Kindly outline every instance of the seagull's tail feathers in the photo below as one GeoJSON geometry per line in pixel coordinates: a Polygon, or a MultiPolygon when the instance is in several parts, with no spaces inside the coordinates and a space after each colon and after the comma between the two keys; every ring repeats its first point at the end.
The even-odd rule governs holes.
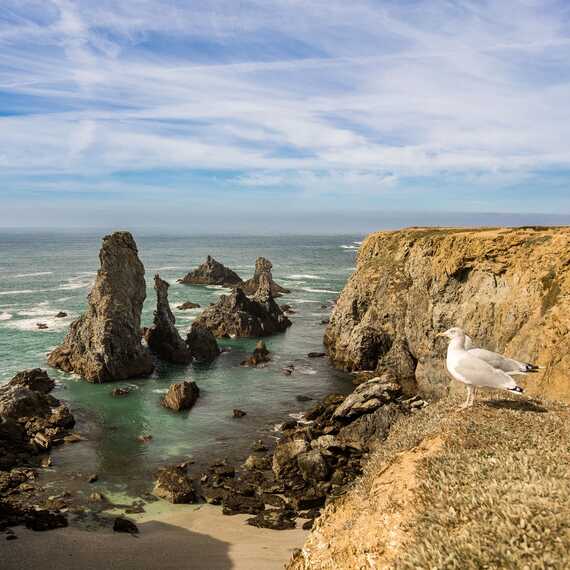
{"type": "Polygon", "coordinates": [[[513,371],[509,371],[505,373],[510,376],[519,375],[525,375],[529,372],[520,370],[517,370],[513,371]]]}
{"type": "Polygon", "coordinates": [[[531,373],[535,373],[544,368],[540,366],[529,363],[523,363],[524,371],[526,373],[530,372],[531,373]]]}
{"type": "Polygon", "coordinates": [[[524,392],[523,388],[522,388],[518,386],[514,386],[516,387],[508,388],[507,389],[507,390],[515,393],[521,394],[524,392]]]}

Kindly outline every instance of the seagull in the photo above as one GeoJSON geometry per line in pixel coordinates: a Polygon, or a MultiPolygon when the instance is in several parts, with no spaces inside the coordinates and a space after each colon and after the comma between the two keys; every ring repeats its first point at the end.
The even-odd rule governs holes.
{"type": "Polygon", "coordinates": [[[521,394],[524,390],[516,384],[511,375],[500,369],[495,367],[485,360],[474,355],[471,350],[466,350],[466,334],[460,327],[453,327],[444,332],[437,335],[446,337],[450,339],[447,352],[446,364],[449,372],[453,378],[467,385],[467,399],[461,407],[463,409],[473,406],[476,391],[477,387],[485,387],[497,389],[502,389],[521,394]]]}
{"type": "Polygon", "coordinates": [[[465,348],[469,353],[486,362],[493,367],[503,371],[510,375],[521,374],[534,373],[539,371],[540,367],[536,365],[519,361],[485,349],[475,347],[472,338],[465,334],[465,348]]]}

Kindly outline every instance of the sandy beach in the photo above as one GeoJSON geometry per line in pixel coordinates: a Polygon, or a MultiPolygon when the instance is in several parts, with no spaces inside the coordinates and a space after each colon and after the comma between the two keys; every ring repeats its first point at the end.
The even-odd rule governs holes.
{"type": "Polygon", "coordinates": [[[304,542],[307,532],[299,529],[284,531],[275,531],[257,528],[244,524],[249,515],[223,516],[220,508],[207,505],[194,506],[182,505],[168,508],[166,512],[148,513],[136,519],[140,532],[138,536],[116,533],[111,530],[87,531],[72,527],[45,532],[34,532],[19,527],[15,529],[18,539],[0,543],[0,565],[3,570],[67,569],[98,570],[102,568],[128,570],[160,569],[223,570],[266,570],[281,569],[295,548],[300,548],[304,542]]]}

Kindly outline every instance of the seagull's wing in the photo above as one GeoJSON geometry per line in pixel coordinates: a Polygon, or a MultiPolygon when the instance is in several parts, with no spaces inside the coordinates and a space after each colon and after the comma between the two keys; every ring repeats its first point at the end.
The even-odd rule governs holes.
{"type": "Polygon", "coordinates": [[[456,360],[454,368],[457,373],[465,378],[465,381],[476,386],[519,391],[519,389],[513,378],[503,371],[494,367],[486,361],[476,357],[471,351],[464,351],[462,355],[456,360]]]}
{"type": "Polygon", "coordinates": [[[504,356],[495,352],[480,348],[473,348],[469,349],[469,353],[478,358],[485,361],[494,368],[507,372],[528,372],[526,364],[504,356]]]}

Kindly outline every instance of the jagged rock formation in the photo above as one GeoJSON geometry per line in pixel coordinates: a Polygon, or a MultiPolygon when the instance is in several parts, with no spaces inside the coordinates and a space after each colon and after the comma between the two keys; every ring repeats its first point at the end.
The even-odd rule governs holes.
{"type": "Polygon", "coordinates": [[[325,333],[325,343],[332,361],[347,370],[394,370],[401,382],[415,383],[423,395],[442,396],[451,384],[443,364],[447,344],[435,334],[454,325],[461,326],[481,346],[521,360],[545,366],[544,371],[521,380],[530,393],[570,401],[570,384],[567,379],[570,366],[570,228],[529,228],[514,229],[411,229],[371,234],[359,251],[357,268],[339,298],[325,333]]]}
{"type": "Polygon", "coordinates": [[[154,314],[154,325],[145,331],[145,336],[149,349],[157,355],[160,359],[177,364],[189,364],[192,360],[192,354],[178,332],[175,325],[175,318],[170,308],[168,300],[168,291],[169,285],[164,279],[163,281],[157,273],[154,278],[157,297],[157,308],[154,314]]]}
{"type": "Polygon", "coordinates": [[[245,360],[240,364],[243,366],[257,366],[268,362],[271,360],[269,357],[270,352],[267,348],[266,344],[262,341],[258,341],[252,355],[245,360]]]}
{"type": "Polygon", "coordinates": [[[209,363],[216,359],[221,352],[215,337],[209,329],[199,323],[194,322],[189,333],[187,334],[186,343],[196,361],[204,363],[209,363]]]}
{"type": "Polygon", "coordinates": [[[252,298],[248,298],[240,288],[236,288],[230,295],[222,295],[217,303],[207,308],[194,323],[209,329],[217,337],[261,337],[284,331],[291,325],[291,321],[285,316],[271,295],[269,283],[266,277],[262,275],[260,288],[252,298]]]}
{"type": "Polygon", "coordinates": [[[216,260],[212,257],[208,256],[205,262],[196,269],[188,274],[177,281],[182,284],[207,285],[219,285],[229,287],[240,285],[243,281],[239,275],[216,260]]]}
{"type": "Polygon", "coordinates": [[[191,381],[183,381],[185,382],[171,384],[167,393],[161,400],[161,405],[174,411],[180,411],[192,408],[199,396],[199,389],[195,382],[191,381]]]}
{"type": "Polygon", "coordinates": [[[267,259],[263,257],[258,257],[256,261],[254,275],[253,277],[242,284],[240,286],[247,295],[253,295],[259,288],[261,277],[262,275],[266,277],[270,283],[271,291],[273,297],[278,297],[283,294],[290,293],[290,291],[273,281],[272,272],[272,263],[267,259]]]}
{"type": "Polygon", "coordinates": [[[92,289],[88,297],[88,308],[83,315],[72,323],[62,345],[55,349],[48,357],[48,363],[67,372],[74,372],[88,381],[98,383],[151,374],[153,367],[152,359],[146,348],[142,347],[140,333],[140,321],[142,308],[146,295],[143,265],[139,259],[136,244],[131,234],[127,232],[117,232],[104,237],[99,256],[101,266],[92,289]]]}

